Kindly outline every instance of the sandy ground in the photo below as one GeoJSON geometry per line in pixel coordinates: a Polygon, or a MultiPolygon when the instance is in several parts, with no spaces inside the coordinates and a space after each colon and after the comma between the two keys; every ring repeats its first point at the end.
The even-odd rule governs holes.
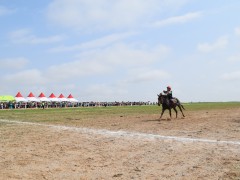
{"type": "Polygon", "coordinates": [[[240,179],[240,109],[226,109],[219,111],[207,111],[190,112],[184,111],[188,117],[168,120],[166,113],[162,120],[158,121],[159,115],[145,115],[130,117],[122,115],[116,118],[111,117],[103,119],[97,118],[82,122],[76,119],[69,119],[68,126],[61,124],[55,125],[31,123],[25,123],[9,122],[4,120],[0,120],[0,179],[110,179],[202,179],[240,179]]]}

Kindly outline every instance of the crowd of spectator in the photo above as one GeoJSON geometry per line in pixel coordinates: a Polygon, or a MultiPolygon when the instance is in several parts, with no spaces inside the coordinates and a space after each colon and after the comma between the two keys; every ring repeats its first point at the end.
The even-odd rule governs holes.
{"type": "Polygon", "coordinates": [[[116,101],[114,102],[82,102],[81,101],[80,106],[86,107],[91,106],[106,106],[104,107],[109,106],[129,106],[144,105],[154,105],[157,103],[153,102],[149,102],[151,101],[145,102],[141,101],[137,102],[132,102],[128,101],[128,102],[123,101],[121,102],[116,101]]]}
{"type": "Polygon", "coordinates": [[[132,106],[151,105],[156,105],[156,103],[154,102],[149,102],[151,101],[145,102],[140,101],[138,102],[129,102],[131,101],[126,102],[122,101],[123,102],[116,102],[118,101],[112,102],[95,102],[91,101],[91,102],[51,102],[0,102],[0,109],[15,109],[38,108],[44,108],[42,109],[49,108],[58,108],[77,107],[99,107],[118,106],[132,106]]]}

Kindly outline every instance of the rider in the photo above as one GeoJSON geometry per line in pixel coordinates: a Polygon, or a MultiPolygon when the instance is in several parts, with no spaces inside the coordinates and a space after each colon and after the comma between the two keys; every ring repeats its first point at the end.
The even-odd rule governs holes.
{"type": "Polygon", "coordinates": [[[172,95],[172,91],[170,86],[167,86],[167,90],[165,90],[163,91],[164,95],[168,98],[169,102],[172,102],[173,96],[172,95]]]}

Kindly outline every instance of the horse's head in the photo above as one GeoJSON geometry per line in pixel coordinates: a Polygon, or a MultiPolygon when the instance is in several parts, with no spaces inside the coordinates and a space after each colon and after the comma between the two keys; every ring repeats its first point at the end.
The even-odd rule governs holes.
{"type": "Polygon", "coordinates": [[[158,99],[158,106],[160,106],[163,102],[163,96],[161,92],[159,95],[157,93],[158,99]]]}

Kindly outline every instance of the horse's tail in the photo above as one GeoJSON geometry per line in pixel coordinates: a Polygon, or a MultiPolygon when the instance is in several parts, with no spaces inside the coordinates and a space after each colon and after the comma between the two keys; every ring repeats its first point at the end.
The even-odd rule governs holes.
{"type": "Polygon", "coordinates": [[[182,104],[181,103],[179,99],[177,98],[176,97],[177,103],[177,104],[183,108],[185,110],[186,110],[182,104]]]}

